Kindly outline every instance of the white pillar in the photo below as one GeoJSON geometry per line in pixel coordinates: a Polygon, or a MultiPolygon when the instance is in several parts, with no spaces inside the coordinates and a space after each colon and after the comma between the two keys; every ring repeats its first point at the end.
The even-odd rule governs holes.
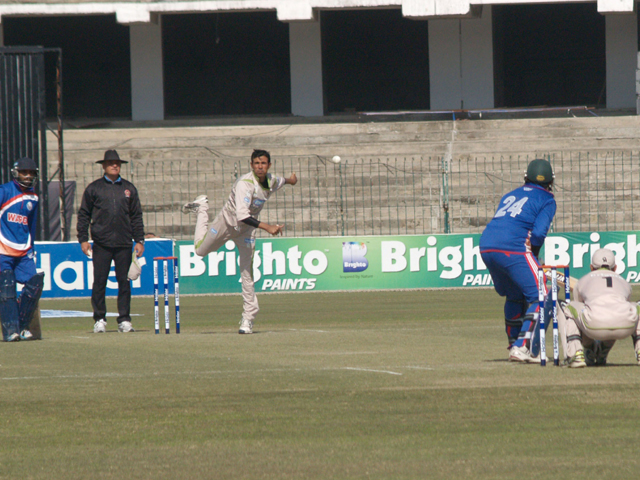
{"type": "Polygon", "coordinates": [[[631,14],[606,15],[606,108],[636,108],[636,93],[635,80],[638,48],[637,25],[637,14],[631,14]]]}
{"type": "Polygon", "coordinates": [[[321,29],[319,20],[315,22],[289,22],[291,88],[292,114],[299,116],[324,116],[324,107],[322,73],[321,29]]]}
{"type": "Polygon", "coordinates": [[[461,34],[460,19],[429,20],[428,29],[429,51],[429,72],[430,106],[431,110],[449,110],[462,108],[462,93],[460,48],[461,34]]]}
{"type": "Polygon", "coordinates": [[[494,108],[493,52],[491,6],[484,5],[482,13],[482,17],[478,19],[441,19],[429,20],[429,58],[430,80],[430,106],[432,110],[473,109],[494,108]]]}
{"type": "Polygon", "coordinates": [[[162,42],[160,23],[130,24],[131,85],[132,89],[132,120],[164,120],[164,112],[163,72],[162,57],[162,42]]]}
{"type": "Polygon", "coordinates": [[[462,85],[464,108],[469,109],[485,109],[494,107],[493,35],[492,28],[492,17],[491,6],[485,5],[482,10],[482,16],[478,19],[465,19],[461,20],[462,28],[462,85]]]}

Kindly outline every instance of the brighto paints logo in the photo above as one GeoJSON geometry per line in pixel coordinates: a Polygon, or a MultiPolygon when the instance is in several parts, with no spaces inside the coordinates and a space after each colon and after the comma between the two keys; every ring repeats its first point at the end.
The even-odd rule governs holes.
{"type": "Polygon", "coordinates": [[[343,272],[362,272],[368,268],[368,261],[365,257],[367,253],[367,248],[364,242],[343,242],[343,272]]]}

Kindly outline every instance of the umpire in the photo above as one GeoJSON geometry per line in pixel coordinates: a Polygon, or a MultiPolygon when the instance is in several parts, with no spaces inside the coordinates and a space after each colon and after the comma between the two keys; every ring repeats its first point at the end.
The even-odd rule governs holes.
{"type": "Polygon", "coordinates": [[[132,256],[132,242],[136,241],[133,249],[138,257],[142,256],[144,249],[144,230],[141,206],[137,190],[133,184],[120,176],[121,164],[129,162],[121,160],[116,150],[106,150],[103,160],[95,162],[101,164],[105,175],[88,185],[83,195],[81,206],[78,212],[77,232],[82,251],[88,256],[92,256],[94,276],[92,292],[92,301],[94,324],[94,333],[106,333],[106,311],[105,290],[112,260],[115,264],[115,271],[118,284],[118,332],[134,332],[131,322],[130,311],[131,289],[127,276],[132,256]],[[89,228],[93,242],[93,249],[89,241],[89,228]]]}

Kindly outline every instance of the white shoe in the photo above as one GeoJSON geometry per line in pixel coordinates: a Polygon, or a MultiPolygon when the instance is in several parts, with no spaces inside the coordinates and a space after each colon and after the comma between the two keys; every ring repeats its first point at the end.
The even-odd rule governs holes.
{"type": "Polygon", "coordinates": [[[6,341],[9,342],[15,342],[20,341],[20,336],[18,333],[14,333],[10,335],[6,341]]]}
{"type": "MultiPolygon", "coordinates": [[[[529,363],[540,364],[541,362],[541,358],[540,353],[535,357],[531,356],[530,352],[529,355],[529,363]]],[[[547,356],[546,359],[547,363],[549,360],[549,359],[547,356]]]]}
{"type": "Polygon", "coordinates": [[[132,326],[132,323],[128,321],[122,321],[118,326],[118,332],[124,333],[133,332],[135,331],[132,326]]]}
{"type": "Polygon", "coordinates": [[[251,334],[252,332],[252,326],[253,326],[252,322],[244,319],[242,319],[240,323],[239,334],[251,334]]]}
{"type": "Polygon", "coordinates": [[[20,332],[20,339],[24,341],[32,340],[33,339],[33,335],[30,331],[25,329],[20,332]]]}
{"type": "Polygon", "coordinates": [[[183,205],[181,209],[183,214],[196,213],[201,206],[208,206],[208,197],[205,195],[200,195],[192,202],[187,203],[183,205]]]}
{"type": "Polygon", "coordinates": [[[574,356],[568,360],[568,366],[571,368],[583,368],[587,366],[585,359],[584,351],[582,350],[578,350],[574,356]]]}
{"type": "Polygon", "coordinates": [[[541,363],[540,356],[532,357],[529,350],[525,347],[519,347],[513,346],[510,350],[509,361],[513,362],[528,363],[541,363]]]}
{"type": "Polygon", "coordinates": [[[94,333],[105,333],[107,324],[106,320],[102,319],[95,322],[94,327],[94,333]]]}
{"type": "Polygon", "coordinates": [[[525,347],[520,347],[512,346],[509,352],[508,361],[513,362],[528,363],[528,360],[530,357],[528,349],[525,347]]]}

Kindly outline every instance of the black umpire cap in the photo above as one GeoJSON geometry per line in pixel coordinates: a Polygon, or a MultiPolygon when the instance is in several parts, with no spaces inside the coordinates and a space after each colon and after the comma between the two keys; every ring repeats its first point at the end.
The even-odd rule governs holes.
{"type": "Polygon", "coordinates": [[[122,163],[128,163],[128,161],[122,160],[119,156],[116,150],[107,150],[104,155],[104,158],[95,162],[101,164],[104,162],[107,161],[112,161],[114,160],[119,161],[122,163]]]}

